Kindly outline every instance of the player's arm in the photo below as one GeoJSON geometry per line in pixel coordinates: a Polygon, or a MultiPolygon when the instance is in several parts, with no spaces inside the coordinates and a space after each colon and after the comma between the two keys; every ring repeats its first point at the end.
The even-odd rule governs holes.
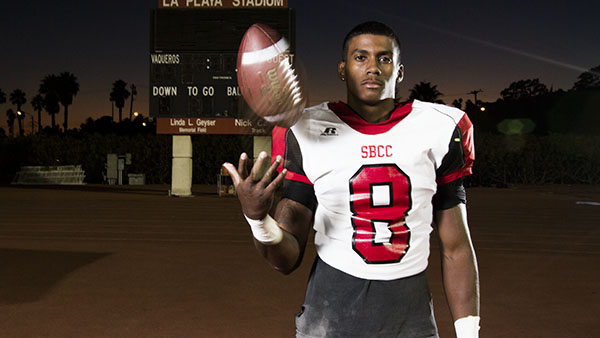
{"type": "Polygon", "coordinates": [[[292,200],[285,198],[278,203],[276,210],[275,217],[279,226],[283,231],[283,237],[281,242],[275,245],[265,244],[255,238],[253,239],[258,250],[275,269],[285,274],[291,273],[300,265],[303,256],[311,226],[313,214],[312,210],[302,204],[292,200]]]}
{"type": "MultiPolygon", "coordinates": [[[[434,223],[437,225],[441,251],[443,284],[448,302],[454,321],[457,338],[477,338],[479,330],[479,284],[476,258],[473,248],[467,223],[466,200],[466,194],[463,183],[463,177],[471,173],[474,159],[473,126],[467,115],[461,112],[460,118],[457,123],[449,142],[448,150],[436,172],[436,181],[438,185],[438,189],[433,199],[434,215],[434,223]]],[[[456,115],[458,110],[451,110],[450,115],[456,115]]]]}
{"type": "Polygon", "coordinates": [[[467,224],[466,207],[464,203],[460,203],[449,209],[437,211],[435,216],[440,240],[440,245],[444,286],[451,312],[454,320],[469,316],[479,316],[479,289],[477,263],[467,224]]]}
{"type": "Polygon", "coordinates": [[[275,268],[283,273],[289,273],[295,269],[301,261],[309,232],[312,218],[312,210],[301,204],[285,198],[280,201],[277,206],[275,219],[268,214],[273,204],[275,192],[282,182],[287,170],[282,170],[275,178],[271,180],[281,162],[281,156],[278,156],[269,167],[269,158],[263,151],[249,173],[247,171],[248,156],[242,153],[237,169],[230,163],[223,164],[232,177],[243,212],[252,230],[257,248],[263,255],[275,268]]]}
{"type": "Polygon", "coordinates": [[[479,285],[477,263],[468,228],[466,207],[464,201],[455,196],[453,192],[459,190],[464,192],[463,183],[459,182],[442,188],[438,193],[444,199],[435,211],[434,220],[439,234],[442,265],[442,271],[443,283],[447,299],[456,328],[458,338],[478,338],[479,320],[479,285]]]}

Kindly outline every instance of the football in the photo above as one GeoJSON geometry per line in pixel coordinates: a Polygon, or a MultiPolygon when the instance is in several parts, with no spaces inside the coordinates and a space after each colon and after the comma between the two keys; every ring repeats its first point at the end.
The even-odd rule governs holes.
{"type": "Polygon", "coordinates": [[[297,69],[298,62],[290,51],[290,43],[275,30],[266,25],[258,23],[253,25],[245,32],[239,48],[237,60],[237,78],[242,96],[251,109],[269,123],[283,127],[290,127],[299,119],[307,103],[307,98],[302,80],[297,69]]]}

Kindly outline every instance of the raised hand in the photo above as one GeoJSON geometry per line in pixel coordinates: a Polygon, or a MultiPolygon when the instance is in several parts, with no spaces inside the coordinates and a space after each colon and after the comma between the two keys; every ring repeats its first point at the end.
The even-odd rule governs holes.
{"type": "Polygon", "coordinates": [[[287,171],[286,169],[282,170],[272,181],[271,179],[277,168],[282,161],[281,156],[277,156],[274,162],[269,167],[270,159],[266,152],[261,152],[249,174],[247,168],[248,154],[242,153],[240,157],[237,170],[233,164],[227,162],[222,165],[229,173],[232,178],[238,197],[242,206],[243,212],[249,219],[260,220],[266,217],[273,203],[275,191],[282,183],[287,171]]]}

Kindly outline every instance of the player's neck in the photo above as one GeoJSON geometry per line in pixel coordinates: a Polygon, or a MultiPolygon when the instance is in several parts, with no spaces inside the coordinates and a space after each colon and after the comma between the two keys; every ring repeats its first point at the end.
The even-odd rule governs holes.
{"type": "Polygon", "coordinates": [[[369,104],[358,100],[354,100],[352,97],[348,97],[348,106],[354,110],[361,118],[370,123],[376,123],[386,121],[389,117],[395,106],[394,100],[390,98],[381,101],[375,104],[369,104]]]}

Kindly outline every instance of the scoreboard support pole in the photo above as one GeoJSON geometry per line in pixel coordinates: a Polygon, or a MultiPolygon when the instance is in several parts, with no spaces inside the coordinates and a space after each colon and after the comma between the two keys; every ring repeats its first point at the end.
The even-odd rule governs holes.
{"type": "Polygon", "coordinates": [[[253,151],[254,159],[256,160],[261,152],[264,151],[270,156],[271,156],[272,148],[272,141],[271,136],[254,136],[253,141],[253,151]]]}
{"type": "Polygon", "coordinates": [[[192,183],[192,144],[190,135],[173,135],[172,150],[172,175],[170,195],[181,197],[191,197],[192,195],[191,189],[192,183]]]}

